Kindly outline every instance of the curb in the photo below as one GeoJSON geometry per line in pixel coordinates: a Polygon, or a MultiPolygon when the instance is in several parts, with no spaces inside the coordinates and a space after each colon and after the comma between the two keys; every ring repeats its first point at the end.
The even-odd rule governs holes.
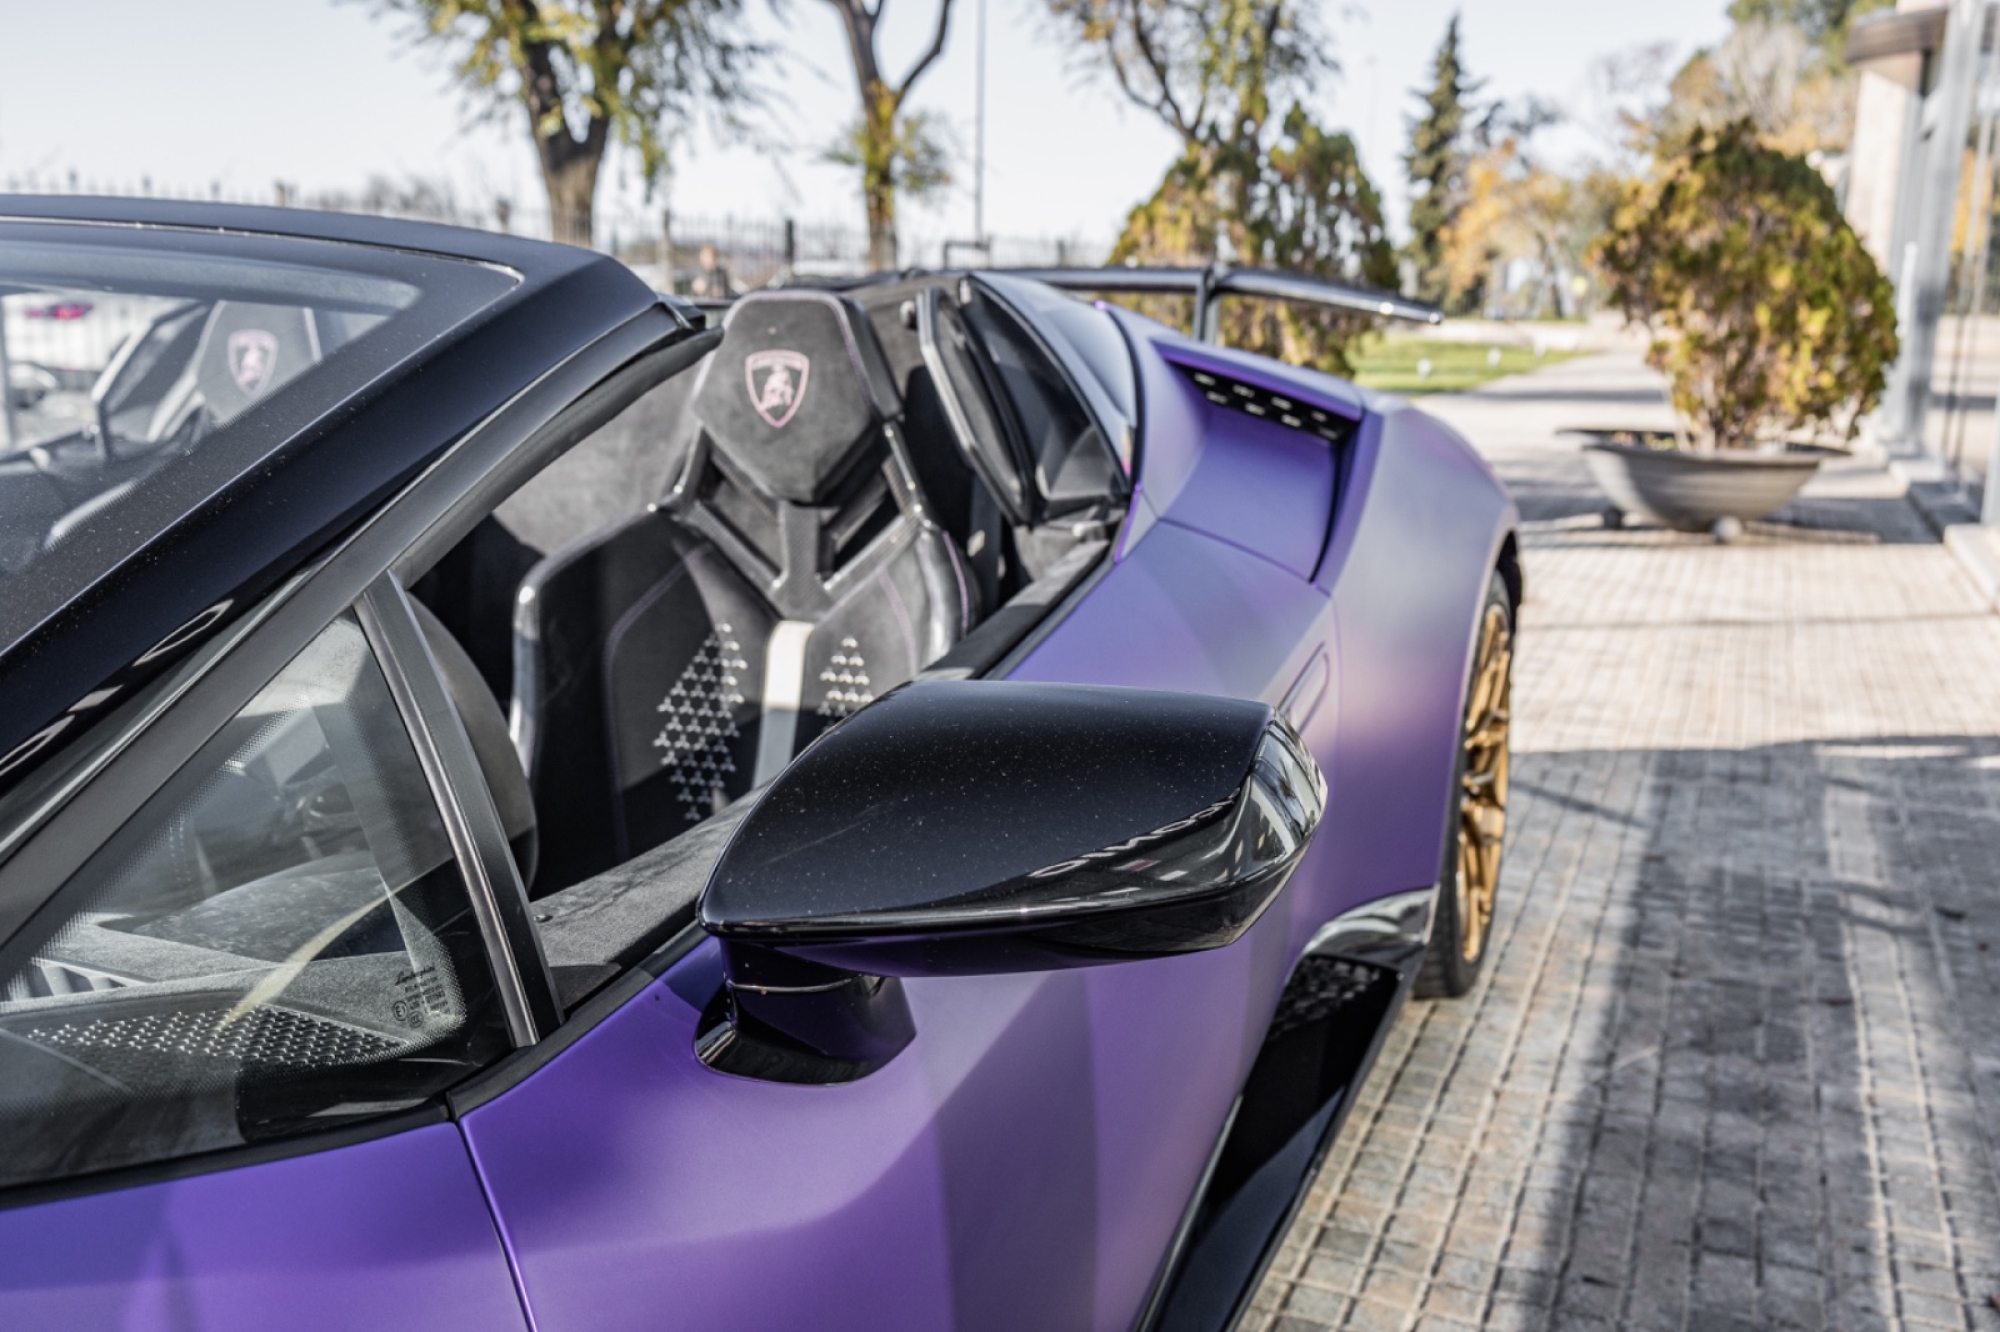
{"type": "Polygon", "coordinates": [[[1947,529],[1954,526],[1979,524],[1979,514],[1953,480],[1946,480],[1940,468],[1927,459],[1895,459],[1888,462],[1888,471],[1904,483],[1906,496],[1928,526],[1942,539],[1947,529]]]}
{"type": "Polygon", "coordinates": [[[1978,588],[1984,600],[1996,611],[2000,611],[2000,529],[1976,523],[1955,523],[1945,527],[1942,532],[1943,543],[1953,554],[1978,588]]]}
{"type": "Polygon", "coordinates": [[[1979,590],[1982,599],[1995,611],[2000,611],[2000,529],[1980,524],[1978,515],[1956,484],[1942,480],[1935,466],[1925,466],[1927,460],[1891,460],[1887,469],[1905,483],[1905,496],[1925,523],[1936,533],[1979,590]]]}

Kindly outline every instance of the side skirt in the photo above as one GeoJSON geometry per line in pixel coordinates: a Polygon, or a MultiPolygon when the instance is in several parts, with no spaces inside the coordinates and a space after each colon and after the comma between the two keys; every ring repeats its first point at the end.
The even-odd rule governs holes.
{"type": "Polygon", "coordinates": [[[1237,1325],[1304,1201],[1417,975],[1427,945],[1435,887],[1384,897],[1334,919],[1314,937],[1289,979],[1255,1062],[1138,1321],[1137,1332],[1225,1332],[1237,1325]]]}

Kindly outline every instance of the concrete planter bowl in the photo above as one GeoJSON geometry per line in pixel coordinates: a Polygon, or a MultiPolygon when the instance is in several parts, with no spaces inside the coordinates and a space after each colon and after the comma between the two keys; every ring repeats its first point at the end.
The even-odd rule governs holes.
{"type": "Polygon", "coordinates": [[[1620,527],[1629,515],[1682,531],[1710,532],[1725,540],[1741,533],[1743,523],[1764,517],[1791,501],[1833,450],[1791,445],[1782,452],[1719,451],[1702,452],[1672,448],[1673,436],[1667,432],[1582,430],[1571,432],[1585,437],[1584,456],[1593,478],[1611,503],[1605,517],[1607,526],[1620,527]]]}

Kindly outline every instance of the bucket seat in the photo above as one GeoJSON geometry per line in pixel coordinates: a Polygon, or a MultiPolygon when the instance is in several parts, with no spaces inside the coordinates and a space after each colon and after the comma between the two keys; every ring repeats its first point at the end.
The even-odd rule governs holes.
{"type": "Polygon", "coordinates": [[[539,817],[538,896],[615,865],[692,827],[777,772],[823,729],[914,675],[968,632],[981,610],[962,553],[929,513],[902,435],[902,408],[873,327],[858,306],[835,293],[790,291],[752,294],[733,306],[690,400],[686,459],[670,493],[647,511],[544,558],[522,580],[516,608],[513,728],[539,817]]]}

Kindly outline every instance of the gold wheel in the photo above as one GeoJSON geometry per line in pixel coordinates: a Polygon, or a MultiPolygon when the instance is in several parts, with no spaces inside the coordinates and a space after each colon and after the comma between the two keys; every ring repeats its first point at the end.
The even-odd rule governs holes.
{"type": "Polygon", "coordinates": [[[1511,690],[1511,634],[1505,607],[1491,603],[1486,607],[1466,715],[1459,810],[1456,897],[1462,959],[1476,963],[1484,949],[1494,910],[1505,827],[1508,785],[1511,690]]]}

